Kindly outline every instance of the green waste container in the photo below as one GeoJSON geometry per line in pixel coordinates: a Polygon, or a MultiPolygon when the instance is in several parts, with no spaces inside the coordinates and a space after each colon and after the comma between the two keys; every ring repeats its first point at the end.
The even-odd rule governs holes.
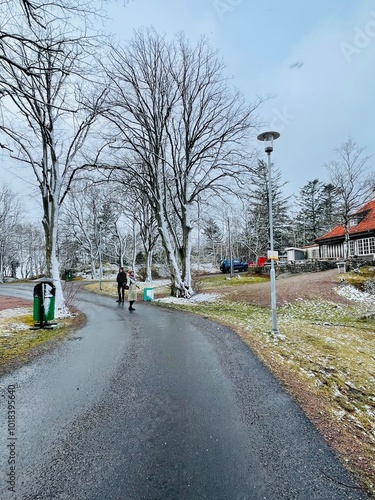
{"type": "Polygon", "coordinates": [[[39,322],[41,326],[45,323],[49,321],[54,319],[55,309],[55,295],[56,289],[52,282],[48,279],[43,279],[34,287],[33,298],[33,318],[35,322],[39,322]]]}
{"type": "Polygon", "coordinates": [[[144,288],[144,292],[143,299],[145,301],[152,301],[154,298],[154,289],[152,288],[144,288]]]}
{"type": "Polygon", "coordinates": [[[65,281],[72,281],[73,277],[73,275],[72,270],[68,269],[70,270],[65,270],[65,281]]]}
{"type": "Polygon", "coordinates": [[[41,301],[41,299],[40,297],[35,295],[35,286],[34,290],[33,309],[33,318],[34,322],[40,322],[41,301]]]}

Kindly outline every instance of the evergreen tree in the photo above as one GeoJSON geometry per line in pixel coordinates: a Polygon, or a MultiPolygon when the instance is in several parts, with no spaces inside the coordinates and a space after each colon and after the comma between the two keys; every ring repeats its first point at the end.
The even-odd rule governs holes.
{"type": "Polygon", "coordinates": [[[323,217],[323,212],[324,208],[322,195],[323,189],[323,183],[318,179],[314,179],[301,188],[300,194],[297,198],[297,203],[300,208],[296,220],[299,229],[298,236],[298,240],[301,245],[308,245],[314,243],[315,239],[321,232],[323,217]]]}
{"type": "MultiPolygon", "coordinates": [[[[258,160],[258,167],[255,174],[251,191],[248,196],[249,202],[246,212],[246,221],[245,228],[242,235],[242,240],[246,241],[251,254],[255,259],[260,255],[265,255],[269,246],[269,200],[268,177],[268,164],[262,160],[258,160]]],[[[273,168],[271,172],[272,195],[274,238],[274,247],[279,253],[283,253],[286,246],[290,245],[290,233],[289,231],[290,223],[288,215],[288,197],[283,196],[282,189],[286,183],[282,181],[280,170],[273,168]]]]}
{"type": "MultiPolygon", "coordinates": [[[[322,235],[330,230],[335,226],[340,223],[340,218],[338,214],[338,194],[337,190],[333,184],[329,183],[323,185],[321,193],[323,206],[322,210],[321,233],[322,235]]],[[[320,236],[320,234],[317,235],[320,236]]]]}
{"type": "Polygon", "coordinates": [[[301,188],[300,194],[297,198],[297,203],[300,208],[295,220],[296,232],[296,240],[297,246],[301,246],[313,244],[316,238],[333,228],[338,223],[337,210],[337,191],[332,183],[324,184],[318,179],[314,179],[301,188]]]}

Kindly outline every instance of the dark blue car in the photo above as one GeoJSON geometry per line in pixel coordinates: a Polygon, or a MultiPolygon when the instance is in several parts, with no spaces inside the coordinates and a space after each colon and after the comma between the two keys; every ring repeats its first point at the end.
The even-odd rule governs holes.
{"type": "MultiPolygon", "coordinates": [[[[240,260],[238,259],[234,259],[232,260],[233,266],[233,271],[244,272],[248,270],[248,263],[240,260]]],[[[230,272],[230,260],[226,259],[225,259],[221,262],[220,266],[220,270],[224,273],[226,273],[230,272]]]]}

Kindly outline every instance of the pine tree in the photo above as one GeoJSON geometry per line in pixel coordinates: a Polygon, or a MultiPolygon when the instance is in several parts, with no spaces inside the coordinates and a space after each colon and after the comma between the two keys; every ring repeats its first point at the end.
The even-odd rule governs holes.
{"type": "MultiPolygon", "coordinates": [[[[268,165],[262,160],[258,160],[258,165],[250,194],[248,196],[249,202],[246,213],[246,227],[243,233],[242,237],[247,240],[251,253],[255,258],[261,255],[265,255],[269,246],[269,200],[268,177],[268,165]]],[[[281,172],[277,169],[273,168],[271,172],[273,216],[274,238],[274,247],[279,253],[283,253],[286,246],[290,244],[289,222],[288,211],[288,197],[283,196],[282,188],[286,183],[281,180],[281,172]]]]}
{"type": "MultiPolygon", "coordinates": [[[[328,183],[323,185],[321,190],[322,202],[322,212],[321,231],[322,235],[330,230],[340,222],[340,219],[338,213],[338,193],[336,188],[332,183],[328,183]]],[[[320,236],[320,234],[317,235],[320,236]]]]}
{"type": "Polygon", "coordinates": [[[297,198],[297,203],[300,208],[296,219],[299,230],[298,240],[302,246],[312,244],[320,233],[323,223],[323,213],[324,209],[323,198],[323,183],[318,179],[314,179],[301,188],[300,194],[297,198]]]}

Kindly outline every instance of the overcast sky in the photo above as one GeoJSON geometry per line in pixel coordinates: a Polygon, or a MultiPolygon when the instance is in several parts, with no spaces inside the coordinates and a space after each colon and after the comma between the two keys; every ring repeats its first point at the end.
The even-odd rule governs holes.
{"type": "Polygon", "coordinates": [[[371,0],[282,0],[269,0],[265,2],[250,0],[132,0],[125,8],[120,1],[109,9],[114,21],[108,23],[108,29],[116,33],[122,39],[130,39],[134,28],[152,26],[160,33],[171,35],[183,30],[192,43],[204,34],[220,52],[235,86],[251,101],[257,95],[274,97],[262,106],[261,115],[271,129],[280,132],[281,136],[274,144],[273,160],[288,183],[287,193],[296,193],[309,181],[317,177],[323,181],[328,181],[328,173],[323,165],[336,157],[334,149],[351,136],[359,146],[367,146],[366,154],[374,154],[375,52],[375,3],[371,0]]]}
{"type": "MultiPolygon", "coordinates": [[[[132,0],[128,3],[119,0],[105,5],[112,20],[107,22],[105,29],[115,34],[121,40],[131,39],[134,29],[152,26],[160,33],[172,36],[182,30],[193,43],[202,35],[207,36],[212,46],[218,48],[226,67],[227,75],[233,78],[233,83],[250,102],[257,96],[275,96],[263,105],[260,111],[261,118],[268,123],[260,132],[266,129],[276,130],[282,135],[274,144],[273,162],[282,172],[283,181],[287,181],[286,194],[297,193],[308,181],[318,178],[323,181],[330,180],[324,164],[335,158],[334,149],[351,136],[359,146],[367,146],[366,154],[373,155],[375,151],[374,125],[375,37],[375,3],[371,0],[269,0],[265,2],[249,0],[132,0]]],[[[259,156],[266,155],[261,147],[259,156]]]]}

